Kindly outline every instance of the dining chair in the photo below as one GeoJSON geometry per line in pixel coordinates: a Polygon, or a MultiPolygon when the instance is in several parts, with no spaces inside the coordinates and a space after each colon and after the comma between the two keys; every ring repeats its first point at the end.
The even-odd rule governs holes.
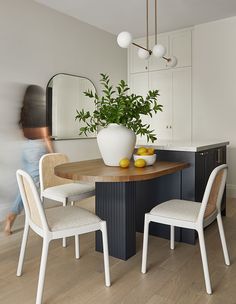
{"type": "MultiPolygon", "coordinates": [[[[39,171],[40,183],[41,197],[42,201],[45,198],[50,199],[61,202],[65,207],[70,201],[73,206],[75,201],[79,201],[81,200],[95,195],[95,187],[93,184],[83,183],[76,183],[71,181],[71,180],[59,177],[54,174],[54,168],[58,165],[69,162],[68,158],[65,154],[59,153],[50,153],[42,156],[39,162],[39,171]]],[[[67,239],[63,238],[63,247],[66,247],[66,240],[67,239]]]]}
{"type": "Polygon", "coordinates": [[[204,228],[210,224],[217,218],[219,233],[223,250],[224,259],[226,265],[230,265],[230,261],[221,216],[221,203],[226,181],[228,166],[224,164],[217,167],[213,170],[208,180],[203,197],[202,203],[176,199],[167,201],[158,205],[152,209],[149,213],[145,214],[143,246],[142,261],[141,272],[146,274],[147,262],[148,236],[149,228],[149,223],[153,222],[170,225],[170,248],[174,249],[175,245],[174,242],[175,226],[185,228],[193,229],[197,231],[199,238],[199,242],[204,274],[206,289],[208,295],[212,293],[205,243],[204,236],[204,228]]]}
{"type": "Polygon", "coordinates": [[[23,170],[17,170],[17,179],[25,211],[25,223],[17,271],[17,276],[21,276],[22,272],[26,246],[28,237],[29,228],[43,238],[43,244],[40,267],[37,292],[36,300],[36,304],[41,304],[42,300],[46,267],[49,245],[52,240],[59,239],[65,237],[75,236],[75,256],[77,260],[80,256],[79,249],[79,244],[77,240],[78,235],[99,230],[102,232],[103,249],[104,260],[105,282],[105,286],[110,286],[110,278],[109,261],[107,235],[106,221],[101,220],[98,216],[87,210],[76,206],[61,206],[57,208],[44,209],[38,193],[31,176],[23,170]]]}

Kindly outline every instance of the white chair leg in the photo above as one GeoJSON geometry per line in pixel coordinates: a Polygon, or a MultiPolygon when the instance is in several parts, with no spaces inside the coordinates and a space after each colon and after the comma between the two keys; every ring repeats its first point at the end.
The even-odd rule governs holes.
{"type": "Polygon", "coordinates": [[[79,235],[75,235],[75,258],[78,259],[80,258],[80,252],[79,239],[79,235]]]}
{"type": "Polygon", "coordinates": [[[28,236],[29,230],[29,225],[27,221],[25,223],[23,235],[22,240],[21,246],[19,259],[18,264],[17,271],[16,275],[19,276],[23,275],[22,274],[23,265],[24,261],[25,251],[27,243],[28,236]]]}
{"type": "Polygon", "coordinates": [[[171,225],[170,228],[170,249],[172,249],[172,251],[175,247],[175,227],[171,225]]]}
{"type": "Polygon", "coordinates": [[[108,245],[107,235],[107,231],[106,222],[104,221],[100,224],[102,225],[101,229],[102,235],[103,248],[104,262],[105,282],[105,284],[108,288],[111,284],[110,277],[109,258],[108,245]]]}
{"type": "Polygon", "coordinates": [[[71,201],[71,206],[74,206],[74,201],[71,201]]]}
{"type": "Polygon", "coordinates": [[[201,254],[202,261],[203,267],[204,276],[205,280],[206,290],[208,294],[212,294],[211,284],[210,279],[208,265],[206,250],[205,244],[204,235],[203,229],[199,229],[201,230],[198,230],[199,242],[201,254]]]}
{"type": "MultiPolygon", "coordinates": [[[[66,238],[63,238],[62,241],[62,247],[65,248],[67,247],[66,238]]],[[[64,208],[67,204],[67,202],[65,199],[63,202],[63,206],[64,208]]]]}
{"type": "Polygon", "coordinates": [[[63,238],[62,241],[62,247],[65,248],[67,247],[66,238],[63,238]]]}
{"type": "Polygon", "coordinates": [[[219,231],[222,247],[225,261],[226,266],[227,265],[230,265],[230,261],[227,247],[225,236],[222,220],[222,219],[220,212],[217,216],[217,220],[219,231]]]}
{"type": "Polygon", "coordinates": [[[146,273],[147,259],[148,242],[149,226],[150,221],[149,220],[147,214],[145,216],[144,226],[143,241],[142,262],[141,271],[143,273],[146,273]]]}
{"type": "Polygon", "coordinates": [[[48,240],[44,238],[43,240],[43,244],[41,260],[40,267],[39,277],[38,284],[36,300],[36,304],[40,304],[42,303],[42,299],[44,286],[44,282],[46,269],[47,259],[48,254],[49,242],[48,240]]]}

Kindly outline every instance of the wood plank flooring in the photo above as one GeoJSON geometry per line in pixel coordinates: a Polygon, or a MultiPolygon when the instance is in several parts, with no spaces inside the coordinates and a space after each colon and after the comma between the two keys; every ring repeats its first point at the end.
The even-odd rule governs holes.
{"type": "MultiPolygon", "coordinates": [[[[177,243],[174,251],[169,250],[169,241],[150,236],[148,259],[148,271],[145,275],[140,273],[141,262],[142,234],[137,234],[137,254],[126,262],[110,257],[112,286],[108,288],[104,286],[103,255],[95,251],[94,240],[95,235],[92,233],[81,236],[81,257],[78,261],[74,257],[74,242],[73,238],[68,239],[68,248],[62,248],[60,240],[52,242],[50,246],[45,283],[44,300],[45,304],[139,304],[236,304],[236,199],[227,201],[228,206],[227,217],[223,219],[232,265],[227,267],[224,262],[216,223],[208,227],[205,234],[208,257],[213,290],[213,295],[206,295],[199,247],[181,243],[177,243]]],[[[15,277],[23,224],[23,215],[16,222],[14,234],[9,237],[4,236],[0,231],[0,304],[28,304],[35,303],[35,299],[42,243],[41,238],[31,231],[26,253],[24,272],[22,277],[15,277]]],[[[79,203],[92,211],[94,207],[94,198],[79,203]]]]}

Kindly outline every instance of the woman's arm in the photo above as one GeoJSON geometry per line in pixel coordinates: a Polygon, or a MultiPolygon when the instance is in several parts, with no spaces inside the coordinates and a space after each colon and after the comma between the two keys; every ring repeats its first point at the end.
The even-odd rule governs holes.
{"type": "Polygon", "coordinates": [[[52,143],[51,139],[49,135],[49,131],[48,127],[44,127],[39,129],[42,129],[42,137],[45,143],[47,149],[49,153],[53,153],[54,151],[52,144],[52,143]]]}

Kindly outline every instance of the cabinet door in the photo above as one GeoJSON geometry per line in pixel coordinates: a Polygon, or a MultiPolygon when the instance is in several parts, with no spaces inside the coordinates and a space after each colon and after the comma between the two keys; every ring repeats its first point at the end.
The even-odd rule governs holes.
{"type": "Polygon", "coordinates": [[[221,164],[226,164],[226,147],[224,146],[222,147],[220,147],[216,149],[216,166],[223,165],[221,164]]]}
{"type": "Polygon", "coordinates": [[[173,111],[172,124],[173,140],[178,141],[187,142],[191,142],[191,68],[183,68],[179,69],[173,69],[172,71],[173,75],[172,80],[173,86],[172,84],[173,111]]]}
{"type": "Polygon", "coordinates": [[[196,153],[196,201],[202,201],[203,196],[209,177],[211,173],[217,165],[217,149],[211,149],[209,150],[196,153]]]}
{"type": "Polygon", "coordinates": [[[195,199],[197,202],[201,202],[202,200],[206,185],[207,181],[207,174],[206,170],[207,164],[207,159],[208,159],[207,155],[205,151],[201,152],[196,153],[196,160],[195,179],[195,199]]]}
{"type": "MultiPolygon", "coordinates": [[[[139,48],[133,45],[131,45],[128,50],[128,54],[129,58],[128,57],[129,65],[129,72],[132,73],[144,72],[148,70],[148,58],[147,60],[139,58],[138,54],[138,50],[139,48]]],[[[136,39],[134,42],[144,47],[146,47],[146,39],[144,38],[139,38],[141,39],[136,39]]]]}
{"type": "Polygon", "coordinates": [[[151,126],[155,131],[157,135],[158,140],[172,140],[172,127],[171,129],[172,121],[172,72],[169,70],[163,70],[161,71],[149,72],[149,86],[150,90],[159,90],[160,95],[158,99],[159,103],[163,105],[163,112],[159,112],[156,114],[154,114],[152,118],[149,118],[149,122],[151,126]]]}
{"type": "Polygon", "coordinates": [[[148,74],[147,72],[145,73],[141,73],[131,74],[129,78],[129,85],[131,92],[132,93],[136,94],[141,95],[145,98],[148,92],[148,74]]]}
{"type": "Polygon", "coordinates": [[[171,34],[170,35],[170,56],[175,56],[177,59],[177,66],[175,67],[184,67],[191,66],[191,30],[185,30],[187,31],[182,31],[171,34]]]}
{"type": "MultiPolygon", "coordinates": [[[[160,70],[167,69],[166,65],[166,61],[162,58],[158,58],[152,55],[149,60],[149,71],[160,70]]],[[[168,57],[169,55],[169,36],[166,34],[162,34],[157,36],[157,43],[162,45],[166,48],[166,52],[165,56],[168,57]]],[[[152,37],[150,39],[150,44],[151,50],[155,44],[155,39],[156,38],[152,37]]]]}
{"type": "MultiPolygon", "coordinates": [[[[129,81],[129,85],[131,93],[137,94],[142,96],[145,98],[148,92],[148,73],[146,72],[147,73],[142,73],[130,74],[129,81]]],[[[145,142],[145,137],[140,137],[142,136],[137,135],[137,139],[140,143],[144,140],[145,142]]],[[[142,117],[142,122],[145,123],[149,122],[149,118],[145,116],[142,117]]]]}

